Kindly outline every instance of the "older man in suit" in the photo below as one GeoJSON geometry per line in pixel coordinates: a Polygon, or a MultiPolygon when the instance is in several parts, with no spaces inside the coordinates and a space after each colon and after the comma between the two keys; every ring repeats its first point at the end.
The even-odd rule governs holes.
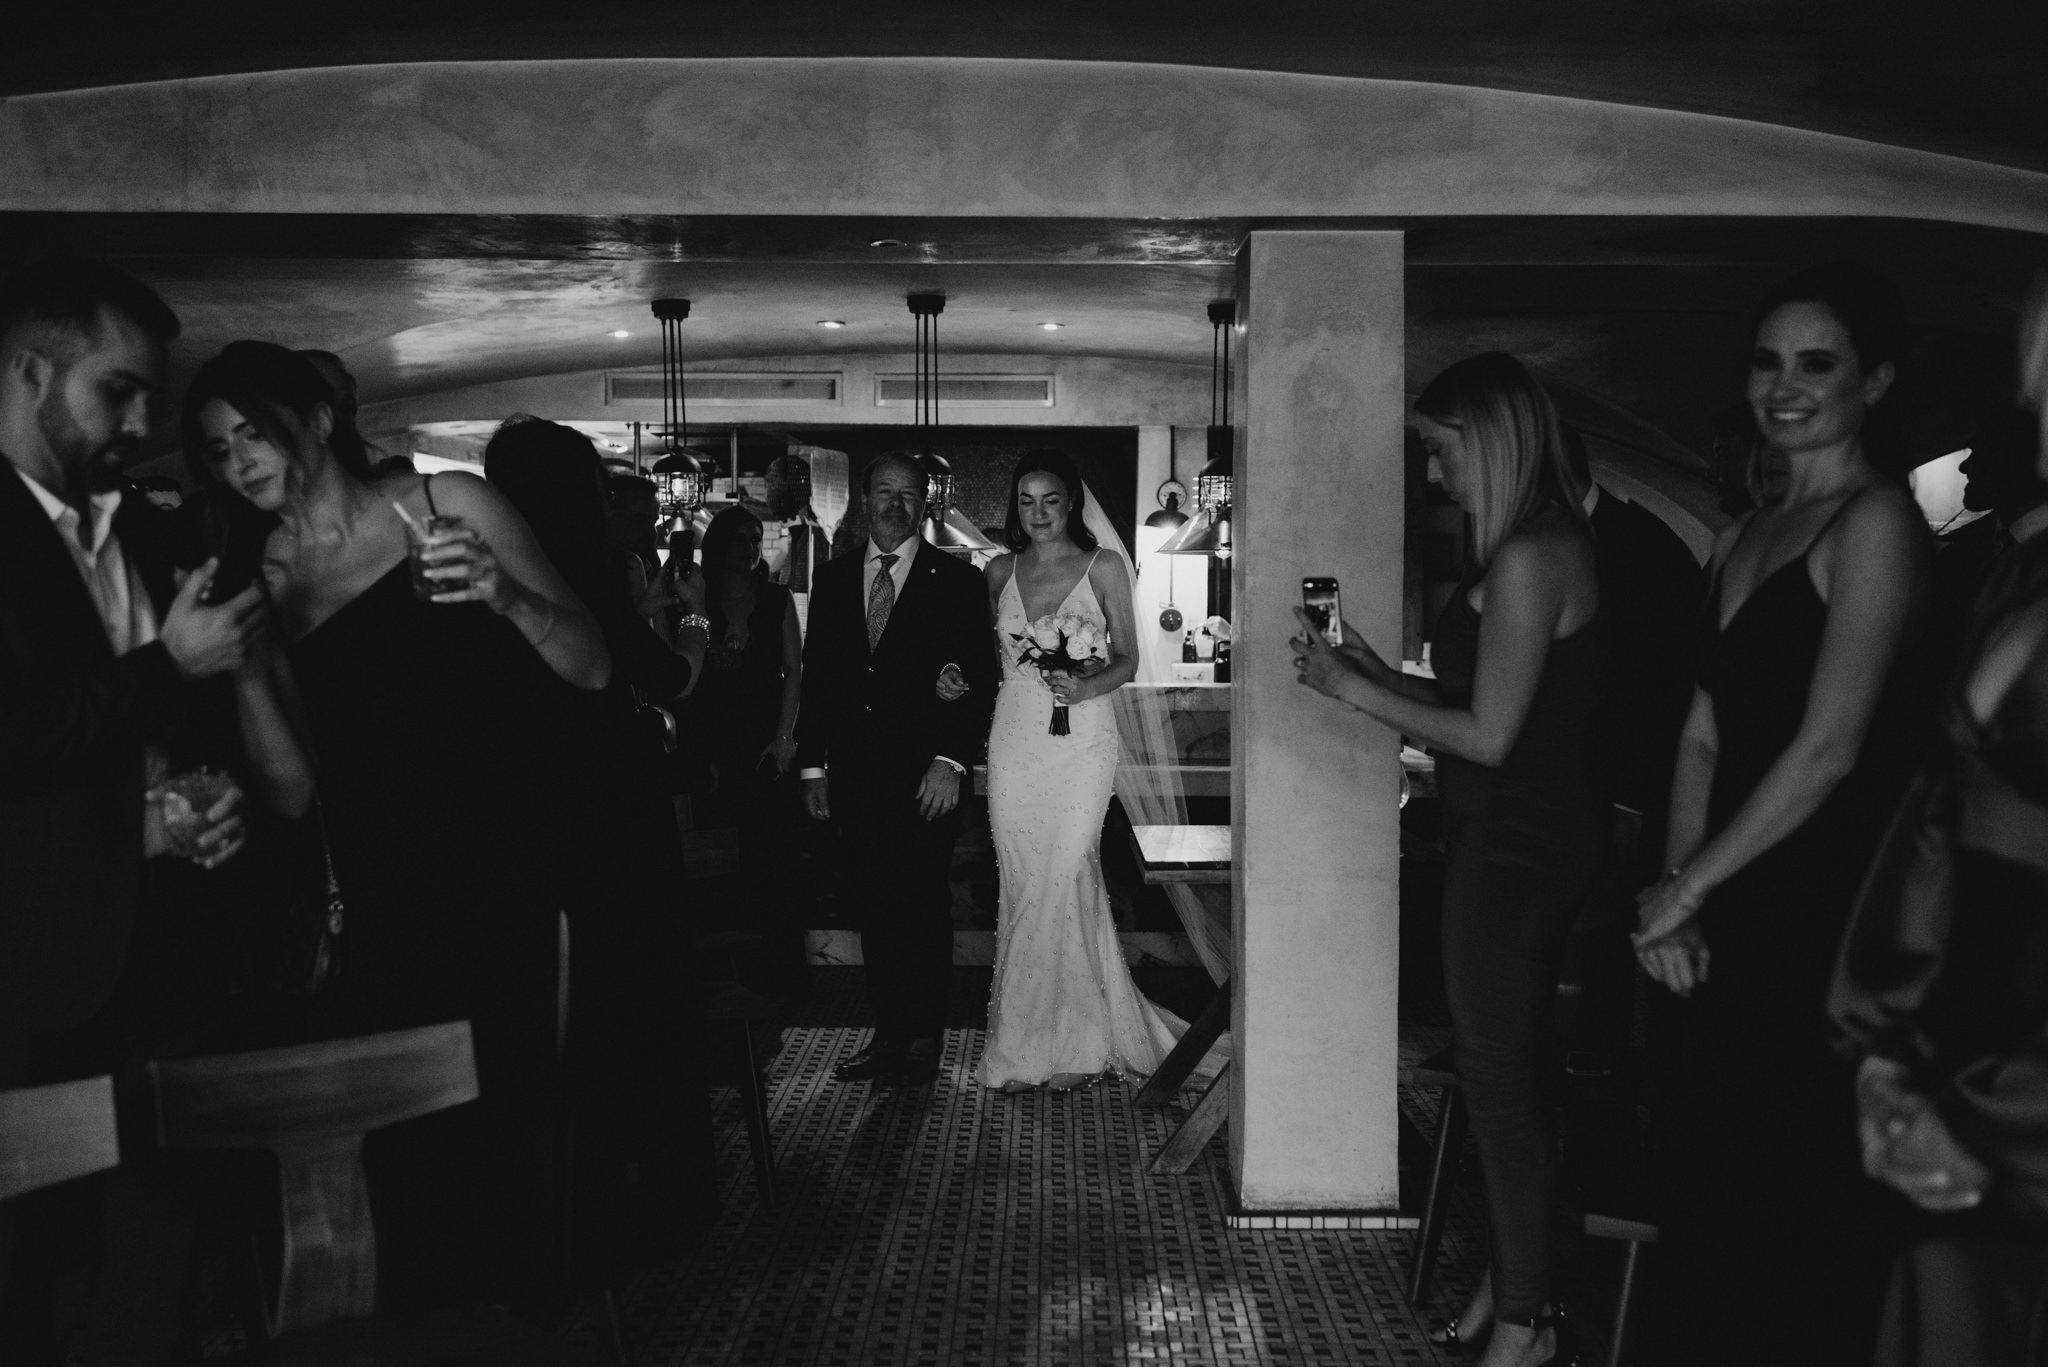
{"type": "MultiPolygon", "coordinates": [[[[0,680],[0,1087],[119,1071],[161,1047],[150,1012],[135,1010],[130,946],[139,921],[149,918],[150,861],[171,852],[210,866],[233,854],[243,837],[232,791],[202,816],[196,839],[170,846],[160,806],[149,798],[190,720],[195,682],[238,668],[262,610],[254,587],[218,606],[203,602],[210,565],[175,585],[156,510],[121,495],[121,469],[148,435],[149,409],[178,320],[148,287],[101,263],[57,260],[26,268],[0,285],[0,680]]],[[[177,1330],[182,1196],[158,1180],[145,1154],[98,1183],[99,1264],[82,1352],[88,1363],[155,1362],[177,1330]]],[[[46,1270],[51,1258],[14,1210],[0,1228],[0,1307],[20,1309],[26,1272],[46,1270]]],[[[18,1361],[34,1361],[33,1348],[17,1339],[18,1361]]]]}
{"type": "Polygon", "coordinates": [[[982,747],[997,676],[987,595],[982,577],[967,565],[921,541],[927,478],[914,457],[894,453],[878,457],[865,472],[870,534],[859,549],[817,570],[809,614],[798,730],[798,758],[805,810],[818,821],[837,813],[854,856],[867,990],[878,1023],[869,1045],[837,1066],[837,1079],[930,1082],[938,1073],[952,950],[949,875],[952,848],[961,828],[960,800],[967,770],[982,747]],[[968,686],[966,696],[948,703],[936,694],[939,675],[956,666],[968,686]]]}

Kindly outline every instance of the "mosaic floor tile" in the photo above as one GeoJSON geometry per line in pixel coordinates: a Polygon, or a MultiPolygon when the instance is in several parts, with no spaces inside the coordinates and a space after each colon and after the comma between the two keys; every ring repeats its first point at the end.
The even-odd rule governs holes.
{"type": "MultiPolygon", "coordinates": [[[[736,1098],[721,1092],[716,1114],[723,1213],[691,1260],[646,1271],[623,1292],[627,1339],[636,1367],[725,1367],[729,1364],[854,1367],[876,1364],[1432,1364],[1462,1361],[1425,1341],[1436,1311],[1409,1308],[1403,1295],[1414,1234],[1399,1230],[1229,1229],[1226,1225],[1221,1136],[1186,1177],[1152,1178],[1144,1168],[1185,1112],[1133,1108],[1133,1087],[1107,1084],[1081,1093],[990,1094],[971,1082],[982,1039],[969,981],[957,1000],[944,1058],[940,1083],[914,1091],[832,1083],[830,1065],[865,1041],[857,1011],[835,1009],[835,989],[813,995],[772,1066],[770,1103],[780,1205],[769,1212],[758,1203],[736,1098]]],[[[1439,1260],[1437,1304],[1450,1306],[1468,1294],[1484,1254],[1474,1190],[1461,1182],[1439,1260]]],[[[1435,1096],[1403,1095],[1410,1117],[1433,1126],[1435,1096]]],[[[1443,1042],[1424,1033],[1403,1040],[1403,1061],[1424,1057],[1443,1042]]]]}

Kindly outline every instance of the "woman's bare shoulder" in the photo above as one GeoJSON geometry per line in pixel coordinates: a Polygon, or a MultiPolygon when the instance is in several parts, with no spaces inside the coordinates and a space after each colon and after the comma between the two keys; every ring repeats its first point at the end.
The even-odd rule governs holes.
{"type": "Polygon", "coordinates": [[[999,589],[1007,584],[1015,572],[1017,557],[1016,552],[1004,552],[993,558],[987,565],[984,572],[988,582],[993,589],[999,589]]]}

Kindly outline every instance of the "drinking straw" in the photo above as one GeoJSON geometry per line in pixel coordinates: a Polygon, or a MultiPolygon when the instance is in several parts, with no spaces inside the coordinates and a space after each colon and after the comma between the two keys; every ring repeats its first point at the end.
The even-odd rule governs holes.
{"type": "Polygon", "coordinates": [[[413,534],[423,542],[426,538],[426,531],[422,524],[407,511],[399,501],[393,501],[391,506],[413,534]]]}

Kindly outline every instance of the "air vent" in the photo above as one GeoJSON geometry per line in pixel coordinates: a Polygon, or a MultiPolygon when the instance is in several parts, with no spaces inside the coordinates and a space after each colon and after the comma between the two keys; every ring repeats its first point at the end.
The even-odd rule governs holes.
{"type": "MultiPolygon", "coordinates": [[[[949,406],[972,407],[1054,407],[1055,403],[1053,375],[977,374],[941,375],[937,380],[937,401],[942,412],[949,406]]],[[[908,374],[879,374],[876,378],[876,407],[913,407],[916,396],[915,376],[908,374]]]]}
{"type": "MultiPolygon", "coordinates": [[[[702,372],[685,374],[685,398],[692,405],[719,406],[771,405],[789,403],[840,403],[842,375],[835,372],[772,372],[758,373],[702,372]]],[[[663,397],[660,371],[607,372],[606,403],[635,402],[659,402],[663,397]]]]}

